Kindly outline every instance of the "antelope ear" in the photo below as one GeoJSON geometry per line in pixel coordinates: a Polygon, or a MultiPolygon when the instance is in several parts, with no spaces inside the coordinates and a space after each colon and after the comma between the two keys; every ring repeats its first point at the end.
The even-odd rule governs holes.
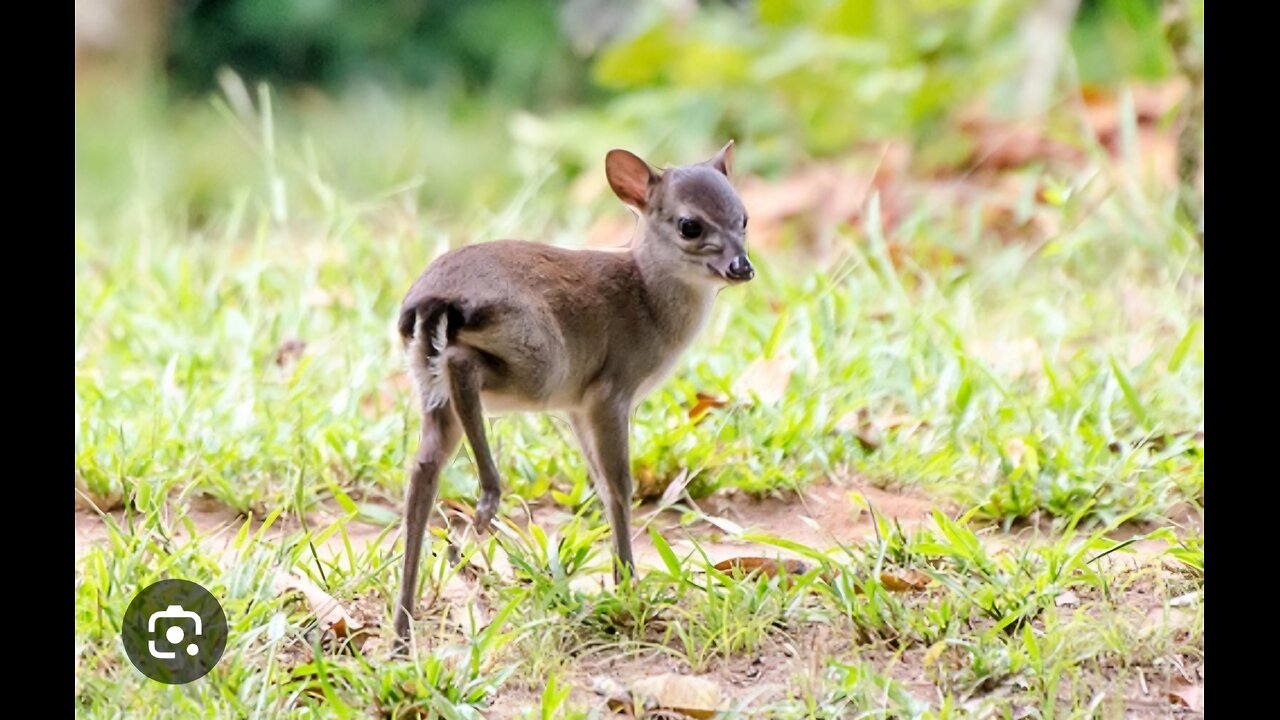
{"type": "Polygon", "coordinates": [[[707,161],[707,164],[719,171],[727,177],[731,177],[734,141],[732,139],[713,157],[707,161]]]}
{"type": "Polygon", "coordinates": [[[621,201],[639,212],[643,213],[647,208],[651,189],[660,181],[661,177],[649,164],[631,152],[620,149],[613,149],[607,153],[605,166],[607,179],[612,189],[621,201]]]}

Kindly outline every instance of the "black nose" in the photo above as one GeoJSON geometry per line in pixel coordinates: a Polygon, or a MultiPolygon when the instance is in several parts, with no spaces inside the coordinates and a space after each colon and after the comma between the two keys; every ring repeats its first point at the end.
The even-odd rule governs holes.
{"type": "Polygon", "coordinates": [[[746,255],[744,254],[735,258],[731,263],[728,269],[728,275],[731,279],[744,281],[753,279],[755,273],[754,269],[746,255]]]}

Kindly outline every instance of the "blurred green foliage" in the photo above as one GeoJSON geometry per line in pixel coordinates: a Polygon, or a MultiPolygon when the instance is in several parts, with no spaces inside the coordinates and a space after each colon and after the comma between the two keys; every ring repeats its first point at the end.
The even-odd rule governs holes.
{"type": "Polygon", "coordinates": [[[368,78],[385,84],[442,85],[470,91],[484,90],[523,104],[577,100],[587,82],[581,62],[572,55],[560,29],[557,0],[488,0],[465,2],[433,2],[426,0],[202,0],[180,6],[172,26],[167,65],[174,83],[180,91],[198,91],[212,88],[218,68],[226,66],[252,81],[265,80],[278,85],[309,83],[334,89],[356,77],[368,78]]]}
{"type": "Polygon", "coordinates": [[[785,142],[816,155],[843,149],[856,139],[929,132],[935,121],[972,98],[975,90],[1011,73],[1017,62],[1014,26],[1026,0],[937,0],[905,2],[886,0],[764,0],[745,9],[715,8],[682,23],[660,12],[635,34],[609,48],[596,63],[594,78],[604,86],[626,91],[648,88],[697,89],[702,102],[720,106],[727,131],[744,135],[786,138],[785,142]]]}
{"type": "MultiPolygon", "coordinates": [[[[806,158],[839,155],[860,141],[908,140],[920,167],[944,166],[972,147],[953,120],[980,101],[990,113],[1013,106],[1027,49],[1020,24],[1033,0],[751,0],[694,3],[610,0],[474,0],[465,3],[304,0],[216,0],[180,5],[169,38],[168,89],[151,85],[127,94],[106,83],[76,84],[76,211],[131,205],[186,210],[193,222],[241,201],[220,196],[221,188],[266,185],[281,172],[297,171],[309,181],[287,187],[289,206],[327,206],[333,197],[365,198],[392,188],[407,189],[421,204],[458,220],[493,207],[522,187],[562,193],[583,173],[595,173],[607,148],[624,145],[656,160],[699,157],[732,137],[742,142],[739,169],[761,175],[782,174],[806,158]],[[264,130],[259,80],[277,93],[272,132],[303,139],[299,147],[274,146],[264,130]],[[190,91],[205,99],[221,68],[231,68],[213,102],[186,103],[175,113],[172,100],[190,91]],[[226,79],[242,88],[238,105],[226,79]]],[[[1166,75],[1173,71],[1159,25],[1158,0],[1083,0],[1071,37],[1073,53],[1063,72],[1089,83],[1166,75]]],[[[1203,44],[1203,1],[1194,0],[1198,44],[1203,44]]]]}
{"type": "MultiPolygon", "coordinates": [[[[1158,79],[1173,71],[1172,58],[1160,26],[1160,0],[1086,0],[1082,3],[1070,38],[1081,80],[1086,83],[1109,84],[1133,78],[1158,79]]],[[[1203,0],[1196,0],[1192,5],[1199,27],[1203,28],[1203,0]]]]}
{"type": "MultiPolygon", "coordinates": [[[[770,0],[696,3],[642,2],[632,6],[612,0],[476,0],[454,3],[425,0],[202,0],[178,5],[168,46],[168,70],[176,89],[185,92],[211,89],[219,67],[229,67],[250,81],[266,80],[279,87],[302,83],[337,90],[357,77],[394,85],[445,87],[500,98],[509,104],[541,108],[577,103],[597,88],[621,94],[656,88],[695,90],[733,129],[799,134],[791,140],[820,154],[860,137],[931,132],[935,119],[1020,69],[1018,22],[1032,0],[770,0]],[[592,65],[582,57],[602,43],[592,65]]],[[[1133,76],[1156,77],[1169,72],[1169,57],[1159,27],[1159,0],[1084,0],[1071,39],[1083,81],[1112,82],[1133,76]]],[[[678,101],[663,110],[682,110],[678,101]]]]}

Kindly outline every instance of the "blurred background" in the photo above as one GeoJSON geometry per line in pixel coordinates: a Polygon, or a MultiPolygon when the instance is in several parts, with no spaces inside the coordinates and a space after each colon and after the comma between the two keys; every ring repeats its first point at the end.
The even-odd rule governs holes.
{"type": "MultiPolygon", "coordinates": [[[[1202,62],[1203,3],[1151,0],[762,0],[757,1],[491,0],[457,3],[423,0],[77,0],[75,16],[77,211],[117,206],[145,173],[151,200],[200,218],[228,203],[215,189],[231,184],[261,182],[261,116],[269,87],[274,132],[306,137],[311,151],[277,145],[278,162],[320,163],[315,179],[358,197],[411,183],[416,201],[459,215],[504,201],[523,180],[547,172],[548,195],[586,170],[595,186],[603,150],[616,145],[635,147],[662,162],[688,161],[734,136],[745,172],[776,178],[806,161],[895,147],[886,169],[932,176],[1055,160],[1081,150],[1073,139],[1086,121],[1105,147],[1118,151],[1122,102],[1131,102],[1139,125],[1172,123],[1202,62]]],[[[287,183],[277,209],[322,199],[313,185],[287,183]]],[[[1177,151],[1152,147],[1149,170],[1172,183],[1177,151]]]]}

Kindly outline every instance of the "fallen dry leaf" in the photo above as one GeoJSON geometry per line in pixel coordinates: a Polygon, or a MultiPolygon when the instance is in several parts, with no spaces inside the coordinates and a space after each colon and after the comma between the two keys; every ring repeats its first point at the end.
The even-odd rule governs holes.
{"type": "Polygon", "coordinates": [[[711,409],[727,407],[729,401],[700,392],[696,394],[696,402],[688,412],[688,416],[691,421],[695,423],[699,422],[709,413],[711,409]]]}
{"type": "Polygon", "coordinates": [[[704,514],[701,518],[727,534],[736,536],[741,534],[745,531],[740,525],[726,518],[704,514]]]}
{"type": "Polygon", "coordinates": [[[1169,689],[1168,696],[1171,703],[1184,707],[1194,712],[1203,712],[1204,706],[1204,688],[1203,683],[1190,684],[1183,682],[1177,682],[1169,689]]]}
{"type": "Polygon", "coordinates": [[[631,691],[646,708],[673,710],[688,716],[705,720],[714,717],[719,711],[722,704],[722,693],[718,684],[705,678],[668,673],[638,680],[632,683],[631,691]]]}
{"type": "MultiPolygon", "coordinates": [[[[837,432],[851,434],[858,440],[864,451],[869,452],[877,450],[884,443],[884,433],[898,429],[913,421],[910,416],[903,414],[893,414],[878,418],[872,418],[866,407],[844,414],[836,421],[834,428],[837,432]]],[[[917,427],[924,427],[926,423],[917,423],[917,427]]]]}
{"type": "Polygon", "coordinates": [[[784,395],[797,362],[788,355],[781,354],[771,359],[761,358],[752,363],[738,379],[734,386],[735,394],[745,398],[752,398],[766,404],[776,404],[784,395]]]}
{"type": "Polygon", "coordinates": [[[914,592],[923,590],[931,580],[930,576],[918,570],[910,569],[904,571],[892,572],[881,572],[880,577],[881,584],[887,589],[893,592],[914,592]]]}
{"type": "Polygon", "coordinates": [[[808,565],[800,560],[788,559],[779,560],[761,557],[740,557],[722,561],[712,566],[717,570],[727,573],[738,570],[744,574],[749,574],[757,570],[770,577],[778,575],[780,571],[788,574],[801,575],[808,571],[808,565]]]}
{"type": "MultiPolygon", "coordinates": [[[[930,576],[918,570],[909,569],[904,571],[895,571],[891,572],[885,571],[880,574],[880,584],[887,590],[891,592],[916,592],[923,591],[931,581],[930,576]]],[[[821,575],[828,584],[833,583],[843,574],[841,570],[837,569],[821,575]]],[[[862,588],[855,586],[853,591],[859,595],[864,592],[862,588]]]]}
{"type": "Polygon", "coordinates": [[[870,421],[868,410],[864,407],[852,412],[846,413],[836,421],[834,428],[837,432],[851,434],[858,441],[865,452],[871,452],[876,450],[882,445],[883,440],[875,424],[870,421]]]}
{"type": "Polygon", "coordinates": [[[663,492],[659,502],[659,506],[664,508],[673,505],[679,498],[693,478],[693,474],[689,473],[687,469],[682,469],[678,475],[674,478],[663,492]]]}
{"type": "Polygon", "coordinates": [[[357,632],[362,629],[363,624],[353,618],[339,601],[308,579],[293,573],[280,572],[276,574],[274,583],[276,592],[281,594],[293,591],[301,592],[305,597],[312,612],[322,630],[332,632],[335,637],[342,639],[351,638],[353,642],[362,642],[365,636],[357,632]]]}

